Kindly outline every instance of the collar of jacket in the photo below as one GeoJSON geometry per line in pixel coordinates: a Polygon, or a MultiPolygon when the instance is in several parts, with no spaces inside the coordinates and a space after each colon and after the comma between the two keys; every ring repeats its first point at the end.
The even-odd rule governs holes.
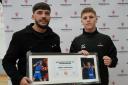
{"type": "Polygon", "coordinates": [[[98,33],[97,29],[97,27],[95,31],[90,33],[91,32],[86,32],[83,27],[83,33],[84,35],[88,35],[89,36],[94,35],[98,33]]]}
{"type": "Polygon", "coordinates": [[[32,33],[38,37],[41,38],[48,37],[48,36],[53,34],[53,32],[51,28],[49,27],[48,27],[46,32],[42,33],[37,32],[33,30],[32,25],[33,27],[34,23],[29,24],[31,25],[26,26],[26,32],[28,33],[32,33]]]}

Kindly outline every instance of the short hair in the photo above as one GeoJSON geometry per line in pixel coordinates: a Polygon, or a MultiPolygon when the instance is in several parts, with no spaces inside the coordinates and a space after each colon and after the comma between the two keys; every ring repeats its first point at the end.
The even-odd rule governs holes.
{"type": "Polygon", "coordinates": [[[41,2],[37,3],[33,6],[32,12],[33,10],[33,14],[36,10],[40,9],[45,10],[49,10],[51,13],[51,8],[50,7],[47,3],[41,2]]]}
{"type": "Polygon", "coordinates": [[[88,8],[84,8],[81,13],[81,18],[84,13],[89,13],[90,12],[96,15],[96,11],[91,7],[86,7],[88,8]]]}

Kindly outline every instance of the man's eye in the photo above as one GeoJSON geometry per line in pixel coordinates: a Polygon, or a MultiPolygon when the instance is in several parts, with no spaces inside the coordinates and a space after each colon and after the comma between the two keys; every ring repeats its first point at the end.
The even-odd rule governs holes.
{"type": "Polygon", "coordinates": [[[89,18],[95,18],[93,16],[89,16],[89,18]]]}
{"type": "Polygon", "coordinates": [[[86,17],[82,18],[85,20],[88,18],[86,17]]]}
{"type": "Polygon", "coordinates": [[[46,15],[50,15],[50,13],[49,12],[45,12],[46,15]]]}
{"type": "Polygon", "coordinates": [[[36,13],[38,14],[42,14],[42,12],[40,11],[38,12],[36,13]]]}

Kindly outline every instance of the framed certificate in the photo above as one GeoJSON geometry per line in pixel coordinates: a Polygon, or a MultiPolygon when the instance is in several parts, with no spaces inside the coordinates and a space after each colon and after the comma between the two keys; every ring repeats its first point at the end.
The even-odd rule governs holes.
{"type": "Polygon", "coordinates": [[[47,54],[35,53],[31,53],[33,54],[29,54],[28,59],[28,75],[31,80],[33,85],[46,84],[52,84],[69,83],[98,83],[100,82],[98,70],[97,58],[95,54],[91,54],[87,56],[82,55],[78,54],[47,54]]]}

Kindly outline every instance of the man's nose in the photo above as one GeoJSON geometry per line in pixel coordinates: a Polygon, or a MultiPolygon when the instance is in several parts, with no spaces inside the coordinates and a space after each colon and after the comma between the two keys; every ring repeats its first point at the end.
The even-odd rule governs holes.
{"type": "Polygon", "coordinates": [[[90,18],[88,16],[87,21],[90,21],[90,18]]]}
{"type": "Polygon", "coordinates": [[[42,17],[46,17],[46,14],[44,13],[42,13],[42,17]]]}

